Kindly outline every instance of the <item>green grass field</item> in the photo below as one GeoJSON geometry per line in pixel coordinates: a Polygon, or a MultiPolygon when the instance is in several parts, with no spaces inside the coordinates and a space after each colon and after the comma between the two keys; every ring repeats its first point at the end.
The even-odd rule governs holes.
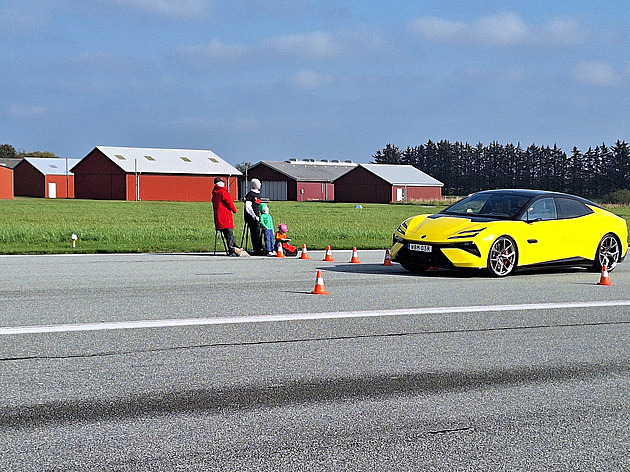
{"type": "MultiPolygon", "coordinates": [[[[136,202],[23,198],[12,200],[0,200],[0,254],[171,252],[205,252],[214,250],[214,227],[211,203],[183,202],[136,202]],[[78,236],[76,247],[72,247],[72,233],[78,236]]],[[[390,247],[392,234],[401,221],[416,214],[437,212],[446,205],[439,202],[420,204],[363,204],[363,209],[357,209],[355,204],[320,202],[272,202],[270,206],[274,224],[286,223],[294,245],[300,247],[304,242],[310,250],[325,249],[328,244],[334,249],[382,249],[390,247]]],[[[235,217],[235,237],[240,244],[243,227],[242,213],[244,205],[236,203],[239,212],[235,217]]],[[[630,206],[615,206],[610,210],[630,220],[630,206]]],[[[222,248],[220,240],[217,248],[222,248]]]]}

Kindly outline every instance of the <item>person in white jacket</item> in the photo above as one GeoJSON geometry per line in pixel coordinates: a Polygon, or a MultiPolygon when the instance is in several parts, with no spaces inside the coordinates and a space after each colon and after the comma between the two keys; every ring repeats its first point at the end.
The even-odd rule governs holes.
{"type": "Polygon", "coordinates": [[[261,204],[260,192],[261,184],[259,180],[255,178],[251,180],[251,189],[246,195],[244,199],[245,203],[244,220],[248,227],[250,232],[253,250],[253,255],[268,255],[262,244],[262,231],[260,225],[260,202],[261,204]]]}

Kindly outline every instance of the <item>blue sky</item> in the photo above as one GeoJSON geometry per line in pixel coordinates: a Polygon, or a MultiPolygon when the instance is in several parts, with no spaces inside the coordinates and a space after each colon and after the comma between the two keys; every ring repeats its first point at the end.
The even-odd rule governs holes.
{"type": "Polygon", "coordinates": [[[593,1],[538,2],[504,1],[427,1],[229,0],[26,0],[0,1],[0,85],[0,141],[26,151],[49,150],[62,157],[84,157],[95,145],[211,149],[232,164],[291,158],[346,159],[367,163],[375,152],[391,142],[403,148],[435,140],[558,145],[566,151],[630,139],[630,10],[625,2],[593,1]]]}

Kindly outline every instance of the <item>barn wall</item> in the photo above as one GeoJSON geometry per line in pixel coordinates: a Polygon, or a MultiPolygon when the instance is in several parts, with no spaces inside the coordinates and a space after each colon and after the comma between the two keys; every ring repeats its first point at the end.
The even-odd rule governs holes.
{"type": "MultiPolygon", "coordinates": [[[[273,181],[275,182],[282,181],[286,182],[286,199],[289,201],[296,201],[298,197],[297,182],[284,174],[281,173],[264,165],[260,164],[255,167],[256,168],[249,169],[247,177],[250,180],[256,178],[262,182],[265,181],[273,181]]],[[[248,187],[249,183],[247,183],[248,187]]]]}
{"type": "Polygon", "coordinates": [[[56,198],[74,198],[74,176],[72,175],[67,176],[61,175],[49,175],[45,177],[45,181],[44,185],[45,193],[46,198],[49,198],[49,188],[48,183],[56,183],[56,198]]]}
{"type": "MultiPolygon", "coordinates": [[[[139,183],[139,199],[146,201],[202,201],[211,202],[215,176],[201,175],[148,174],[139,174],[137,179],[139,183]]],[[[127,174],[126,178],[127,186],[127,200],[136,200],[136,174],[127,174]]],[[[226,187],[232,198],[237,199],[238,192],[237,183],[237,177],[229,177],[229,183],[226,187]]],[[[227,183],[228,177],[223,177],[227,183]]]]}
{"type": "Polygon", "coordinates": [[[46,189],[45,176],[31,164],[28,161],[24,160],[14,168],[14,191],[16,196],[45,197],[46,195],[46,189]]]}
{"type": "MultiPolygon", "coordinates": [[[[215,175],[148,174],[138,174],[137,179],[134,173],[127,174],[119,167],[96,148],[73,168],[75,188],[75,198],[126,200],[132,201],[136,200],[136,179],[139,183],[139,199],[150,201],[211,201],[215,175]]],[[[238,199],[238,177],[230,177],[226,186],[233,199],[238,199]]],[[[220,176],[227,182],[228,176],[220,176]]]]}
{"type": "MultiPolygon", "coordinates": [[[[436,186],[437,187],[423,186],[407,186],[406,189],[406,201],[412,200],[435,199],[442,199],[442,187],[436,186]]],[[[405,188],[400,186],[393,188],[392,201],[396,201],[396,188],[405,188]]]]}
{"type": "Polygon", "coordinates": [[[334,200],[334,186],[332,183],[320,182],[297,182],[297,201],[320,200],[334,200]]]}
{"type": "Polygon", "coordinates": [[[365,203],[390,203],[392,200],[392,186],[372,173],[361,167],[357,167],[336,180],[335,181],[335,201],[342,202],[365,203]]]}
{"type": "Polygon", "coordinates": [[[0,199],[14,199],[14,189],[13,170],[3,166],[0,166],[0,199]]]}
{"type": "Polygon", "coordinates": [[[125,174],[123,170],[112,162],[99,151],[95,149],[76,165],[72,170],[74,174],[74,186],[75,198],[80,199],[95,199],[126,200],[126,183],[125,174]]]}
{"type": "Polygon", "coordinates": [[[286,188],[287,200],[292,201],[323,200],[335,200],[334,184],[325,182],[311,182],[297,181],[263,164],[261,164],[248,171],[248,179],[256,178],[263,182],[275,182],[282,181],[286,182],[286,188]]]}

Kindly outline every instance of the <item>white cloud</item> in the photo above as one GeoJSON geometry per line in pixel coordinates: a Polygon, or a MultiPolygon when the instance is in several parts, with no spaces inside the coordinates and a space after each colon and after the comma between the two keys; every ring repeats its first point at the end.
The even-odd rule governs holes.
{"type": "Polygon", "coordinates": [[[410,24],[410,29],[430,41],[472,45],[473,46],[507,47],[524,45],[528,44],[573,45],[583,42],[584,38],[584,33],[579,23],[569,18],[559,18],[553,19],[541,25],[529,25],[518,15],[511,13],[501,14],[483,17],[471,22],[457,21],[434,17],[424,17],[413,20],[410,24]]]}
{"type": "Polygon", "coordinates": [[[8,114],[15,118],[25,118],[27,119],[36,118],[42,115],[46,112],[46,108],[39,106],[29,106],[17,105],[13,105],[9,107],[8,114]]]}
{"type": "Polygon", "coordinates": [[[293,88],[310,90],[318,88],[332,82],[332,77],[328,75],[319,73],[312,71],[302,69],[287,79],[293,88]]]}
{"type": "Polygon", "coordinates": [[[18,37],[29,36],[44,29],[47,23],[46,13],[40,10],[24,7],[20,8],[17,7],[5,10],[0,10],[0,22],[3,26],[0,29],[0,37],[8,37],[13,38],[18,37]]]}
{"type": "Polygon", "coordinates": [[[611,64],[599,61],[590,61],[580,63],[573,69],[572,73],[575,79],[579,82],[588,85],[600,87],[614,87],[622,84],[624,77],[623,73],[616,70],[611,64]]]}
{"type": "Polygon", "coordinates": [[[325,32],[316,32],[307,34],[298,34],[282,36],[268,41],[268,44],[271,49],[284,55],[303,58],[318,59],[324,59],[337,57],[343,54],[344,49],[335,39],[332,34],[325,32]]]}
{"type": "Polygon", "coordinates": [[[204,0],[110,0],[115,4],[128,8],[164,16],[183,17],[188,18],[203,14],[209,9],[211,2],[204,0]]]}
{"type": "Polygon", "coordinates": [[[227,44],[215,39],[208,44],[200,44],[182,47],[175,51],[175,55],[184,60],[198,66],[203,66],[212,65],[212,63],[223,63],[237,62],[246,57],[251,52],[251,48],[245,45],[227,44]]]}
{"type": "Polygon", "coordinates": [[[64,63],[71,66],[75,66],[82,69],[88,69],[102,71],[113,71],[119,73],[132,72],[140,70],[143,67],[139,60],[131,57],[122,56],[108,52],[102,51],[85,51],[67,59],[64,63]]]}

